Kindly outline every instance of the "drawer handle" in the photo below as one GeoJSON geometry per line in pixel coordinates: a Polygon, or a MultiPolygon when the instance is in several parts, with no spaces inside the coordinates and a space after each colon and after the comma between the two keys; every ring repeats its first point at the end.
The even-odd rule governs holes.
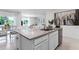
{"type": "Polygon", "coordinates": [[[19,50],[19,48],[16,49],[19,50]]]}
{"type": "Polygon", "coordinates": [[[16,39],[19,39],[17,36],[16,39]]]}

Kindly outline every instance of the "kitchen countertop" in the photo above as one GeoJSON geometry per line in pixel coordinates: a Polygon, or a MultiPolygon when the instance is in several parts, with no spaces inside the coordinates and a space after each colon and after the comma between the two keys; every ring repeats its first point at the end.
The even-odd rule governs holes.
{"type": "Polygon", "coordinates": [[[56,31],[62,28],[54,28],[54,30],[51,30],[47,31],[41,30],[29,29],[28,30],[22,29],[15,30],[16,32],[25,37],[28,39],[35,39],[48,34],[56,31]]]}

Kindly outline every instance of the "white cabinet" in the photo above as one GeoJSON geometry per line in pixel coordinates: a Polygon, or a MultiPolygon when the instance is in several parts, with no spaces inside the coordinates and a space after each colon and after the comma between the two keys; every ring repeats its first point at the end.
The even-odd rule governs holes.
{"type": "Polygon", "coordinates": [[[30,40],[25,37],[21,35],[21,50],[33,50],[34,44],[33,45],[33,40],[30,40]]]}
{"type": "Polygon", "coordinates": [[[35,39],[30,39],[32,40],[25,38],[27,37],[25,37],[21,35],[19,36],[20,38],[20,42],[18,39],[17,42],[17,48],[23,50],[48,50],[48,35],[43,36],[35,39]],[[19,42],[21,43],[18,43],[19,42]]]}
{"type": "Polygon", "coordinates": [[[16,38],[16,45],[17,49],[24,50],[53,50],[57,47],[58,43],[58,31],[54,31],[56,32],[52,32],[43,36],[33,39],[27,39],[25,36],[18,34],[16,38]]]}
{"type": "Polygon", "coordinates": [[[48,40],[45,40],[45,41],[36,46],[35,45],[35,50],[48,50],[48,40]]]}
{"type": "Polygon", "coordinates": [[[20,48],[20,41],[21,43],[20,39],[20,35],[18,34],[17,34],[16,39],[16,49],[19,50],[20,48]]]}
{"type": "Polygon", "coordinates": [[[48,40],[48,35],[47,35],[40,37],[34,40],[34,45],[37,45],[46,40],[48,40]]]}
{"type": "Polygon", "coordinates": [[[43,36],[39,38],[34,40],[34,45],[35,45],[34,49],[37,50],[48,50],[48,35],[44,35],[46,36],[43,36]]]}
{"type": "Polygon", "coordinates": [[[52,50],[56,48],[58,44],[58,31],[56,31],[54,32],[49,34],[49,50],[52,50]]]}

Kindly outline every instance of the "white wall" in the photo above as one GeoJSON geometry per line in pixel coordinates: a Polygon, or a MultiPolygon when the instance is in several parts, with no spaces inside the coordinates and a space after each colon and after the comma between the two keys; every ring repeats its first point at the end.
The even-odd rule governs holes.
{"type": "Polygon", "coordinates": [[[0,16],[16,16],[18,14],[16,13],[10,12],[8,11],[0,10],[0,16]]]}
{"type": "Polygon", "coordinates": [[[21,13],[18,13],[16,16],[17,19],[16,20],[17,27],[20,27],[21,25],[21,21],[22,17],[21,13]]]}
{"type": "Polygon", "coordinates": [[[79,39],[79,26],[63,26],[63,36],[75,39],[79,39]]]}
{"type": "Polygon", "coordinates": [[[46,17],[42,14],[36,13],[22,13],[22,16],[31,17],[46,17]]]}

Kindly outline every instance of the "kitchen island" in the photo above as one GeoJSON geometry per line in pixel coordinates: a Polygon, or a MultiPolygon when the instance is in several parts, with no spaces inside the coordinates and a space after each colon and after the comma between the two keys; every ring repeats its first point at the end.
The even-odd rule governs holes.
{"type": "Polygon", "coordinates": [[[16,42],[16,46],[17,50],[54,50],[55,49],[61,44],[62,40],[62,28],[55,28],[52,30],[46,31],[42,30],[28,29],[29,30],[21,29],[15,30],[17,33],[16,42]]]}

